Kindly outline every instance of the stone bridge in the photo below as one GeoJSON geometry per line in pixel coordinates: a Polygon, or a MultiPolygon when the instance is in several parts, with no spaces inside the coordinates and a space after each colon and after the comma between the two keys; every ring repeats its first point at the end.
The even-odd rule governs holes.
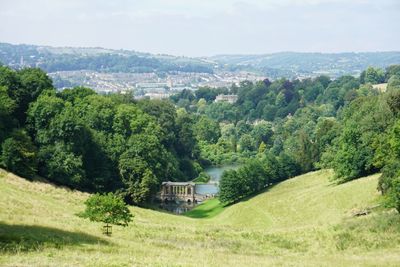
{"type": "Polygon", "coordinates": [[[193,182],[168,182],[170,181],[162,183],[161,191],[159,195],[160,200],[164,202],[171,201],[177,201],[175,200],[184,201],[190,203],[194,203],[208,199],[214,197],[214,195],[205,194],[205,195],[196,193],[196,184],[193,182]]]}

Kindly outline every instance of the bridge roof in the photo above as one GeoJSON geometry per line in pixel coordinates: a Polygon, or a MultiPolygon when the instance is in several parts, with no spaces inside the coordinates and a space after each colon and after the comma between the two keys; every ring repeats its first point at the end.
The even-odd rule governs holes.
{"type": "Polygon", "coordinates": [[[162,185],[166,185],[181,186],[191,185],[193,186],[196,184],[193,182],[176,182],[166,181],[168,182],[163,182],[162,185]]]}

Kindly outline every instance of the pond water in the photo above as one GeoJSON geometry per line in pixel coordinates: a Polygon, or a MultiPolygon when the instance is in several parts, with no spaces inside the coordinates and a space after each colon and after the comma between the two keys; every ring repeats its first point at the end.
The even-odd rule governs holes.
{"type": "MultiPolygon", "coordinates": [[[[222,175],[225,170],[236,169],[240,167],[239,165],[224,165],[220,166],[214,166],[205,168],[205,172],[211,177],[210,182],[206,184],[196,184],[195,191],[196,189],[196,194],[209,195],[216,195],[219,191],[218,184],[222,175]]],[[[160,203],[159,207],[172,213],[181,214],[190,210],[197,205],[194,203],[189,203],[177,201],[176,202],[160,203]]]]}
{"type": "Polygon", "coordinates": [[[220,179],[224,171],[227,170],[236,169],[240,167],[240,165],[234,164],[230,165],[214,166],[205,168],[205,172],[209,175],[210,175],[211,179],[210,181],[215,182],[219,182],[220,179]]]}

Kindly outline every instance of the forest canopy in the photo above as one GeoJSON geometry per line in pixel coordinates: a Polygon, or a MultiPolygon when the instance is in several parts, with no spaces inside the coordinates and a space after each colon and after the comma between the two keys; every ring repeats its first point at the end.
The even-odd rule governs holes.
{"type": "Polygon", "coordinates": [[[0,158],[2,166],[22,176],[32,179],[39,175],[54,183],[90,192],[120,192],[128,202],[140,205],[151,200],[158,191],[163,181],[186,181],[205,176],[203,170],[204,166],[239,162],[243,164],[240,169],[224,173],[220,186],[220,200],[225,203],[231,203],[258,192],[271,185],[299,174],[323,168],[334,168],[336,182],[344,182],[377,172],[382,172],[379,188],[387,197],[389,205],[399,208],[400,160],[399,146],[400,80],[400,68],[397,64],[384,70],[369,67],[359,77],[345,76],[332,80],[328,76],[299,80],[278,79],[273,81],[267,79],[254,83],[246,81],[228,88],[201,88],[195,92],[184,90],[167,100],[135,100],[128,94],[100,95],[88,88],[78,87],[57,91],[46,73],[36,68],[14,70],[4,66],[0,66],[0,133],[1,153],[0,158]],[[218,94],[234,94],[239,97],[235,103],[213,101],[218,94]],[[379,90],[373,85],[384,82],[388,84],[386,90],[379,90]]]}

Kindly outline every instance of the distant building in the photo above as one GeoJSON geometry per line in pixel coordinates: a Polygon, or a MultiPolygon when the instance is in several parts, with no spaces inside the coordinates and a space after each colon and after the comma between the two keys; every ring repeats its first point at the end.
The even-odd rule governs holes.
{"type": "Polygon", "coordinates": [[[143,96],[146,98],[149,98],[153,100],[154,99],[164,99],[169,98],[170,94],[166,93],[147,93],[143,96]]]}
{"type": "Polygon", "coordinates": [[[223,94],[216,96],[215,102],[221,102],[223,101],[228,102],[232,104],[236,102],[238,98],[238,96],[236,95],[221,95],[223,94]]]}

